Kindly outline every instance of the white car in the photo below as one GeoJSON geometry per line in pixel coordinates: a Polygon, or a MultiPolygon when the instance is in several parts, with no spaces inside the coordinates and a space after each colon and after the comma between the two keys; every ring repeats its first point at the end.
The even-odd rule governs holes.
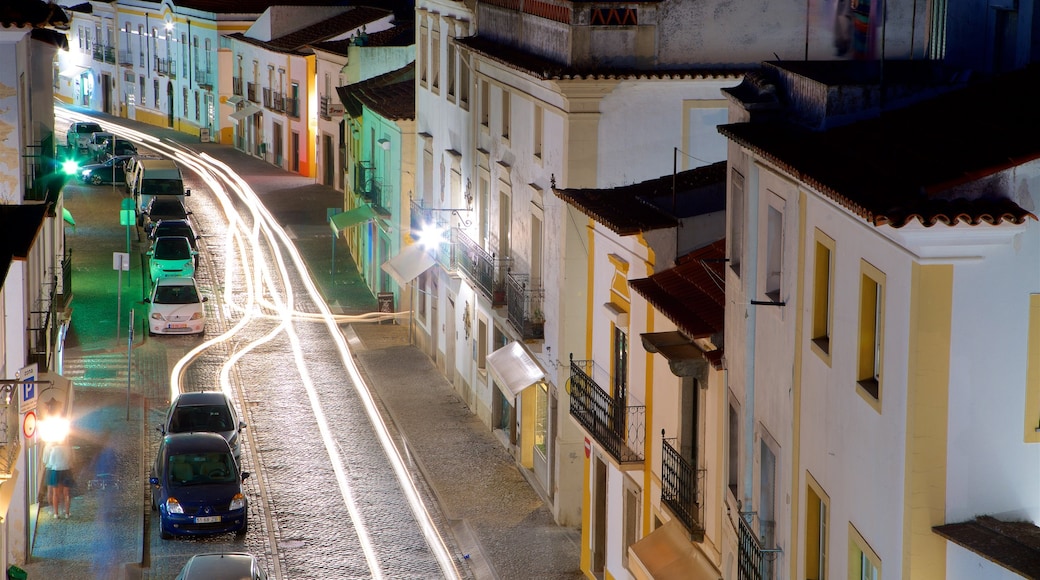
{"type": "Polygon", "coordinates": [[[189,240],[185,237],[173,236],[164,236],[155,239],[150,250],[145,254],[149,259],[149,274],[153,282],[164,277],[192,277],[195,273],[195,264],[197,252],[192,248],[189,240]]]}
{"type": "Polygon", "coordinates": [[[149,334],[201,334],[205,329],[205,315],[204,302],[208,299],[202,296],[194,279],[189,277],[170,277],[158,279],[155,283],[150,298],[146,299],[149,304],[148,318],[149,334]]]}

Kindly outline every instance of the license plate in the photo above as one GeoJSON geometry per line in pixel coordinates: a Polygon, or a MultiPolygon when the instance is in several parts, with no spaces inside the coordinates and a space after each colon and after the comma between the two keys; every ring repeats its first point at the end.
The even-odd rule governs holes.
{"type": "Polygon", "coordinates": [[[213,523],[217,523],[221,521],[221,516],[203,516],[201,517],[196,517],[195,522],[199,524],[213,523]]]}
{"type": "Polygon", "coordinates": [[[187,324],[183,323],[172,323],[168,325],[168,328],[173,329],[178,329],[187,328],[187,324]]]}

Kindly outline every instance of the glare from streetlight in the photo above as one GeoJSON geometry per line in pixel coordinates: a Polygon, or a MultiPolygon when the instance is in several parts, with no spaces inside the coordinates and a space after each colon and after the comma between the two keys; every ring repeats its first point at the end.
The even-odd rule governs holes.
{"type": "Polygon", "coordinates": [[[65,440],[70,431],[70,424],[69,420],[63,417],[50,417],[40,421],[38,427],[38,431],[41,438],[44,442],[51,443],[59,442],[65,440]]]}
{"type": "Polygon", "coordinates": [[[436,249],[443,240],[444,230],[432,224],[425,224],[424,226],[418,235],[418,243],[427,249],[436,249]]]}

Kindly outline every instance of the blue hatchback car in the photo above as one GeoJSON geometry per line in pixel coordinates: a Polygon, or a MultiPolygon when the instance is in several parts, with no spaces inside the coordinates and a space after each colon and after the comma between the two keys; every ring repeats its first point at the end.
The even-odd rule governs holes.
{"type": "Polygon", "coordinates": [[[226,440],[220,434],[204,432],[167,434],[161,442],[156,459],[151,469],[149,481],[152,487],[151,502],[153,511],[158,511],[160,538],[168,539],[175,535],[197,535],[236,532],[240,537],[248,531],[247,501],[242,488],[242,481],[249,476],[249,472],[241,472],[226,440]]]}

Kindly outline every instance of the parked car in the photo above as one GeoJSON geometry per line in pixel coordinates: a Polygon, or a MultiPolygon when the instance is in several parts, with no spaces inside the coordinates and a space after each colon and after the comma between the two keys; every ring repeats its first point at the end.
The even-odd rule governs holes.
{"type": "Polygon", "coordinates": [[[145,300],[149,305],[148,312],[149,334],[198,334],[203,333],[206,321],[204,303],[207,299],[201,295],[194,279],[186,277],[171,277],[158,279],[154,284],[150,297],[145,300]]]}
{"type": "Polygon", "coordinates": [[[117,156],[109,158],[105,162],[86,165],[80,169],[80,180],[85,183],[89,183],[95,185],[121,183],[125,178],[125,163],[131,157],[125,156],[117,156]]]}
{"type": "Polygon", "coordinates": [[[192,277],[195,272],[195,257],[197,252],[192,249],[189,241],[183,237],[170,236],[155,238],[151,248],[146,254],[149,259],[149,274],[153,282],[166,277],[192,277]]]}
{"type": "Polygon", "coordinates": [[[246,553],[210,553],[193,555],[182,568],[175,580],[267,580],[268,576],[254,555],[246,553]]]}
{"type": "Polygon", "coordinates": [[[189,243],[196,252],[196,264],[197,262],[198,243],[199,237],[189,219],[161,219],[156,222],[148,233],[149,239],[153,241],[161,237],[184,237],[188,239],[189,243]]]}
{"type": "Polygon", "coordinates": [[[137,173],[140,171],[140,162],[147,159],[163,159],[162,156],[155,154],[139,154],[132,157],[126,164],[126,173],[125,180],[127,191],[132,194],[132,184],[135,182],[137,173]]]}
{"type": "MultiPolygon", "coordinates": [[[[150,233],[158,221],[165,220],[187,219],[191,212],[187,210],[181,200],[176,198],[153,197],[144,209],[143,227],[146,233],[150,233]]],[[[195,240],[189,240],[191,243],[195,240]]]]}
{"type": "Polygon", "coordinates": [[[101,146],[99,153],[99,160],[103,160],[113,156],[130,156],[137,155],[138,151],[135,145],[130,141],[126,139],[115,137],[107,139],[101,146]]]}
{"type": "Polygon", "coordinates": [[[71,123],[66,134],[67,142],[67,146],[71,153],[83,153],[88,152],[91,135],[96,132],[103,132],[102,128],[97,122],[80,121],[71,123]]]}
{"type": "Polygon", "coordinates": [[[88,151],[92,159],[98,161],[104,151],[103,146],[110,138],[114,138],[113,133],[102,131],[98,131],[91,134],[88,144],[88,151]]]}
{"type": "Polygon", "coordinates": [[[161,538],[168,539],[176,535],[197,535],[233,532],[243,537],[248,529],[247,499],[242,488],[242,481],[249,477],[249,473],[240,471],[226,440],[216,433],[191,433],[169,434],[164,436],[150,471],[151,497],[152,510],[159,512],[159,533],[161,538]]]}
{"type": "Polygon", "coordinates": [[[163,423],[158,429],[162,435],[191,432],[212,432],[220,434],[228,443],[236,460],[240,461],[241,449],[239,437],[248,424],[240,419],[230,399],[225,393],[219,391],[184,392],[176,397],[169,407],[163,423]]]}

